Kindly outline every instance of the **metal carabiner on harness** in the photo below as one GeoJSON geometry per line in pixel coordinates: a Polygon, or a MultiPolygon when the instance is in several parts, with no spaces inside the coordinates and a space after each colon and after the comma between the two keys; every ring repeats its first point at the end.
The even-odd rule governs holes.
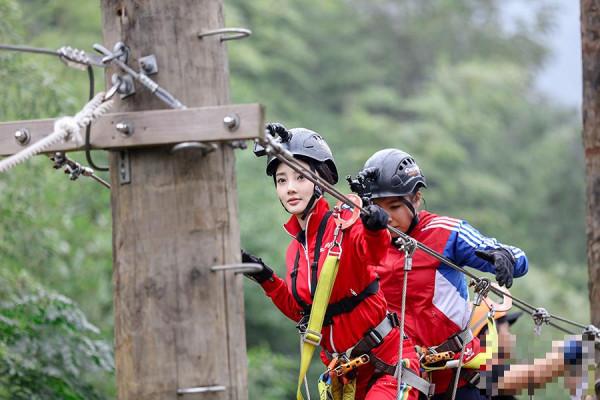
{"type": "Polygon", "coordinates": [[[340,363],[337,367],[333,368],[333,370],[338,377],[341,377],[353,371],[359,367],[363,365],[368,364],[370,360],[369,354],[364,354],[348,361],[340,363]]]}
{"type": "Polygon", "coordinates": [[[491,288],[491,283],[490,279],[479,277],[481,278],[471,280],[469,286],[474,286],[475,298],[473,302],[473,306],[479,306],[484,298],[486,298],[491,288]]]}

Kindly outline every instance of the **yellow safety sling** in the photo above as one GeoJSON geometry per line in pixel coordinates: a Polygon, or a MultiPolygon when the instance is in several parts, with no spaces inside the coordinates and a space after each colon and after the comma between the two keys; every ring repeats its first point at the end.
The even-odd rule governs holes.
{"type": "Polygon", "coordinates": [[[495,319],[488,315],[487,322],[487,330],[485,338],[485,352],[477,354],[475,357],[463,365],[464,368],[479,369],[484,365],[485,365],[488,360],[492,360],[493,355],[498,353],[498,334],[496,326],[495,319]]]}
{"type": "Polygon", "coordinates": [[[298,381],[297,394],[297,400],[304,400],[301,391],[302,383],[305,378],[315,350],[320,344],[322,336],[321,332],[326,311],[338,270],[341,253],[341,242],[343,235],[341,230],[342,226],[338,225],[334,233],[333,241],[321,270],[317,284],[307,327],[305,331],[301,336],[302,343],[300,368],[298,381]],[[341,237],[337,240],[339,234],[341,237]]]}

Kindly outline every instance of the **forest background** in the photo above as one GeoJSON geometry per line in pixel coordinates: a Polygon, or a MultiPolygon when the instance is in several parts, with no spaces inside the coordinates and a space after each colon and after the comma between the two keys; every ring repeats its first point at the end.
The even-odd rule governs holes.
{"type": "MultiPolygon", "coordinates": [[[[537,89],[533,82],[548,58],[547,35],[557,17],[551,1],[533,0],[531,19],[513,21],[509,30],[502,22],[501,0],[368,0],[296,1],[226,0],[226,25],[248,27],[254,32],[250,39],[228,43],[232,103],[259,102],[266,106],[268,120],[281,121],[290,127],[303,126],[320,132],[331,145],[342,177],[357,172],[372,152],[387,147],[399,147],[413,154],[427,176],[426,209],[467,220],[486,234],[526,250],[531,263],[529,275],[515,282],[513,293],[531,303],[583,323],[589,322],[584,213],[584,174],[579,111],[551,99],[537,89]]],[[[114,399],[111,222],[109,191],[87,179],[71,182],[42,156],[0,176],[0,398],[114,399]]],[[[87,76],[46,57],[0,52],[0,121],[53,117],[74,113],[87,97],[87,76]]],[[[291,399],[297,370],[297,336],[293,324],[280,314],[254,283],[246,282],[245,290],[250,399],[291,399]]],[[[102,41],[99,3],[94,1],[0,0],[0,42],[56,48],[66,44],[91,51],[91,44],[102,41]]],[[[249,150],[236,153],[242,245],[282,273],[284,249],[288,239],[279,225],[287,218],[264,172],[264,159],[256,159],[249,150]]],[[[525,316],[516,326],[520,360],[543,354],[562,334],[548,327],[535,337],[531,320],[525,316]]],[[[539,399],[564,399],[567,395],[560,383],[535,394],[539,399]]],[[[97,164],[106,164],[106,154],[93,153],[97,164]]],[[[98,70],[96,89],[103,89],[98,70]]],[[[343,180],[337,188],[349,191],[343,180]]]]}

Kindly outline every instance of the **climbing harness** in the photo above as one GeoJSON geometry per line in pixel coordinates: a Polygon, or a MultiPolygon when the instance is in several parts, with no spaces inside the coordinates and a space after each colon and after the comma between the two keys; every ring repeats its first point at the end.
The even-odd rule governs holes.
{"type": "MultiPolygon", "coordinates": [[[[407,360],[403,360],[400,374],[398,373],[399,365],[395,365],[389,364],[382,360],[372,353],[372,350],[382,344],[385,339],[395,328],[399,327],[400,321],[395,313],[388,313],[384,319],[374,328],[370,330],[352,347],[348,349],[343,353],[332,354],[325,352],[327,358],[331,360],[327,372],[335,371],[330,380],[319,379],[320,388],[329,388],[331,384],[335,395],[335,384],[334,375],[339,378],[342,377],[341,381],[342,385],[351,384],[354,377],[353,373],[359,366],[370,363],[374,366],[374,377],[378,377],[382,375],[400,376],[400,385],[399,390],[402,396],[404,394],[407,385],[423,393],[428,398],[433,395],[435,386],[424,379],[420,377],[418,373],[410,369],[407,360]]],[[[327,397],[322,397],[322,399],[327,399],[327,397]]]]}

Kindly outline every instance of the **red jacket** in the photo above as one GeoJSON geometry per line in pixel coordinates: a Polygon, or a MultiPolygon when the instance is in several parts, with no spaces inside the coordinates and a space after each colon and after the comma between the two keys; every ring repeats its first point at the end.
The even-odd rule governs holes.
{"type": "MultiPolygon", "coordinates": [[[[405,317],[406,332],[417,345],[429,347],[439,345],[466,325],[470,312],[470,308],[466,281],[463,274],[454,270],[422,251],[418,250],[414,253],[412,268],[408,275],[405,317]]],[[[503,245],[492,238],[485,237],[465,221],[421,211],[418,223],[411,233],[413,238],[459,265],[467,265],[482,271],[494,273],[494,265],[475,256],[475,250],[485,250],[502,247],[512,252],[516,259],[515,277],[523,275],[527,272],[527,258],[519,248],[503,245]]],[[[381,286],[391,310],[401,315],[404,258],[404,253],[388,243],[388,253],[383,264],[376,267],[381,280],[381,286]]],[[[452,376],[452,370],[442,370],[432,373],[432,379],[436,384],[436,394],[445,391],[452,376]]],[[[465,358],[469,359],[479,352],[479,341],[476,337],[465,349],[465,358]]]]}
{"type": "MultiPolygon", "coordinates": [[[[273,302],[287,317],[297,322],[301,319],[303,309],[293,295],[292,274],[297,259],[297,276],[295,280],[295,288],[297,295],[306,304],[312,304],[311,291],[312,284],[311,265],[315,258],[315,250],[319,225],[329,209],[327,201],[322,197],[308,216],[305,232],[307,246],[302,244],[299,237],[303,233],[296,217],[292,216],[283,227],[293,239],[289,244],[286,255],[287,272],[285,281],[275,275],[273,280],[263,282],[262,287],[273,302]]],[[[360,219],[351,226],[343,231],[342,248],[338,273],[331,295],[330,304],[335,303],[347,297],[360,293],[377,278],[374,266],[381,263],[386,254],[390,236],[386,230],[370,231],[364,228],[360,219]]],[[[334,317],[331,325],[322,327],[323,338],[320,346],[330,352],[342,352],[356,344],[370,329],[378,325],[386,316],[387,304],[380,289],[378,292],[368,297],[351,311],[334,317]]],[[[327,222],[322,239],[318,264],[318,275],[327,255],[327,250],[332,241],[335,228],[335,221],[331,217],[327,222]]]]}

